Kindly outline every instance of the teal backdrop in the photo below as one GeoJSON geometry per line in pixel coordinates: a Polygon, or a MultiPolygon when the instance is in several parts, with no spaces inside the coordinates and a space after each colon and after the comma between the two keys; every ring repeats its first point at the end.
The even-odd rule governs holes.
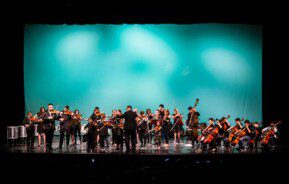
{"type": "Polygon", "coordinates": [[[175,105],[183,114],[187,114],[187,107],[193,105],[196,98],[201,99],[198,106],[201,121],[207,121],[209,117],[217,118],[230,114],[232,123],[235,117],[242,117],[259,122],[262,118],[262,26],[254,25],[214,24],[202,24],[183,25],[171,24],[128,24],[118,25],[106,24],[84,25],[26,25],[24,39],[24,79],[26,111],[30,110],[35,114],[41,105],[46,107],[48,103],[59,104],[59,109],[63,109],[64,105],[68,105],[73,109],[77,108],[88,117],[96,106],[106,113],[110,114],[112,109],[120,109],[125,110],[126,105],[131,105],[140,111],[150,107],[153,111],[162,103],[172,112],[175,105]]]}

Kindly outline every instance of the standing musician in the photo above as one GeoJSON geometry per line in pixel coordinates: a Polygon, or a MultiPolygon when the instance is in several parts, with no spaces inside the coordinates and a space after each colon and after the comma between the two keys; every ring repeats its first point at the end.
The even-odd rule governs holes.
{"type": "Polygon", "coordinates": [[[33,149],[34,147],[34,142],[35,138],[34,131],[34,125],[37,119],[33,117],[32,113],[30,112],[28,112],[26,117],[24,118],[23,123],[26,128],[27,138],[27,149],[33,149]]]}
{"type": "Polygon", "coordinates": [[[160,118],[162,119],[164,115],[164,109],[165,111],[164,106],[163,104],[160,104],[158,109],[160,118]]]}
{"type": "MultiPolygon", "coordinates": [[[[124,128],[124,124],[123,121],[125,121],[121,118],[116,118],[115,120],[116,128],[115,133],[116,131],[116,143],[117,147],[116,145],[116,150],[123,150],[123,140],[124,130],[123,132],[124,128]]],[[[116,111],[116,114],[122,115],[122,111],[120,109],[116,111]]]]}
{"type": "Polygon", "coordinates": [[[152,131],[154,131],[154,140],[156,147],[155,149],[159,150],[161,149],[162,135],[161,136],[162,129],[161,122],[159,121],[157,121],[156,125],[152,131]]]}
{"type": "Polygon", "coordinates": [[[174,124],[171,130],[175,131],[174,132],[174,143],[180,143],[180,137],[182,129],[183,123],[182,118],[183,118],[182,114],[179,113],[178,109],[175,108],[174,111],[174,115],[173,113],[172,117],[174,120],[174,124]]]}
{"type": "Polygon", "coordinates": [[[171,126],[170,114],[168,109],[167,108],[164,112],[164,114],[162,126],[163,132],[164,142],[165,142],[164,146],[168,147],[169,145],[169,134],[171,126]]]}
{"type": "Polygon", "coordinates": [[[137,113],[136,113],[132,111],[132,108],[129,104],[126,109],[126,112],[123,114],[118,113],[118,118],[124,118],[125,122],[124,125],[126,149],[126,153],[128,153],[132,150],[133,153],[137,152],[136,151],[136,117],[138,117],[137,113]],[[131,149],[130,146],[130,142],[131,144],[131,149]]]}
{"type": "Polygon", "coordinates": [[[79,110],[76,109],[73,114],[72,117],[71,123],[71,127],[72,139],[74,139],[74,145],[77,145],[77,135],[79,138],[81,144],[81,122],[83,119],[82,115],[80,114],[79,110]]]}
{"type": "Polygon", "coordinates": [[[99,138],[99,133],[98,129],[99,123],[102,119],[102,114],[100,112],[99,107],[95,107],[94,110],[94,111],[90,117],[93,126],[90,128],[92,128],[90,132],[89,130],[90,135],[89,136],[90,140],[88,140],[89,145],[89,149],[93,151],[96,146],[97,148],[97,146],[99,142],[100,136],[99,138]]]}
{"type": "Polygon", "coordinates": [[[140,116],[138,117],[136,117],[137,125],[137,130],[139,134],[139,139],[141,143],[141,148],[147,147],[146,146],[147,139],[148,127],[148,121],[147,117],[144,112],[145,111],[140,111],[140,116]]]}
{"type": "Polygon", "coordinates": [[[63,144],[64,140],[64,136],[66,136],[66,146],[67,150],[69,148],[70,134],[70,124],[72,113],[69,109],[69,106],[67,105],[63,108],[65,109],[61,112],[59,122],[60,120],[60,134],[59,149],[62,149],[63,144]]]}
{"type": "MultiPolygon", "coordinates": [[[[193,147],[196,141],[197,141],[198,135],[199,123],[199,119],[200,113],[194,108],[190,106],[191,107],[188,107],[189,112],[187,116],[186,125],[187,130],[188,134],[188,139],[191,140],[192,144],[193,147]]],[[[197,100],[195,105],[196,107],[197,102],[197,100]]]]}
{"type": "MultiPolygon", "coordinates": [[[[152,110],[148,109],[146,111],[146,115],[148,119],[148,129],[151,130],[153,127],[154,123],[153,118],[154,120],[154,114],[150,111],[152,110]]],[[[147,142],[149,143],[153,141],[152,140],[153,135],[151,131],[150,130],[148,133],[147,139],[148,138],[147,142]]]]}
{"type": "Polygon", "coordinates": [[[112,115],[109,119],[110,123],[111,121],[112,127],[112,146],[116,146],[117,142],[116,137],[117,139],[117,134],[116,136],[117,130],[117,116],[116,118],[117,114],[117,110],[113,110],[112,113],[112,115]]]}
{"type": "Polygon", "coordinates": [[[50,151],[52,150],[53,134],[54,136],[55,126],[55,120],[58,119],[59,119],[60,112],[54,109],[53,104],[49,103],[51,104],[48,104],[48,108],[45,112],[44,119],[43,117],[45,127],[46,141],[46,148],[50,151]]]}
{"type": "Polygon", "coordinates": [[[237,134],[237,138],[234,139],[238,139],[238,137],[240,138],[239,142],[238,145],[239,143],[239,148],[237,148],[241,151],[244,151],[245,147],[244,145],[244,141],[250,141],[251,139],[250,135],[252,131],[250,128],[250,122],[249,120],[245,120],[244,122],[245,126],[241,129],[237,131],[236,136],[237,134]],[[241,136],[240,136],[242,131],[243,135],[241,136]]]}
{"type": "Polygon", "coordinates": [[[41,138],[42,136],[43,140],[43,145],[46,146],[46,139],[45,132],[45,128],[44,124],[43,119],[45,115],[45,108],[43,107],[41,107],[39,112],[36,115],[37,120],[38,118],[37,124],[38,124],[37,128],[38,136],[38,147],[40,147],[42,143],[41,138]]]}
{"type": "Polygon", "coordinates": [[[108,128],[112,127],[111,126],[111,123],[108,121],[106,121],[106,116],[103,112],[103,114],[101,114],[101,122],[100,120],[97,124],[97,130],[99,133],[100,147],[102,152],[109,148],[108,137],[108,128]]]}

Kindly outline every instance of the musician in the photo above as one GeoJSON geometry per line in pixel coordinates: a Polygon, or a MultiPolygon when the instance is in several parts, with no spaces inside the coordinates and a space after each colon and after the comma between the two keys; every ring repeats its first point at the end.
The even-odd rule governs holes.
{"type": "Polygon", "coordinates": [[[125,135],[126,153],[128,153],[132,150],[133,153],[135,153],[136,149],[136,117],[138,117],[138,116],[134,111],[133,113],[132,108],[129,104],[129,106],[127,106],[126,111],[125,113],[121,115],[122,114],[118,113],[118,118],[124,118],[125,120],[124,127],[125,135]],[[130,149],[130,142],[132,147],[130,149]]]}
{"type": "Polygon", "coordinates": [[[200,113],[196,110],[197,109],[190,106],[188,108],[189,112],[187,116],[186,125],[187,130],[188,134],[188,139],[191,140],[193,146],[197,140],[198,135],[198,131],[199,119],[200,113]]]}
{"type": "MultiPolygon", "coordinates": [[[[150,130],[152,129],[154,125],[154,120],[153,122],[154,116],[154,115],[151,111],[151,109],[147,109],[146,111],[146,115],[148,119],[148,129],[150,130]]],[[[148,143],[152,142],[152,139],[153,135],[151,131],[149,131],[148,134],[147,138],[148,137],[147,143],[148,141],[148,143]]]]}
{"type": "Polygon", "coordinates": [[[171,124],[170,113],[168,109],[167,108],[164,112],[163,122],[162,125],[164,141],[165,142],[164,146],[168,147],[169,145],[169,134],[171,126],[171,124]]]}
{"type": "Polygon", "coordinates": [[[95,107],[93,112],[91,116],[90,117],[91,122],[89,126],[87,138],[87,148],[88,152],[93,151],[98,144],[99,140],[99,133],[97,129],[98,129],[98,124],[101,120],[102,117],[100,112],[99,107],[95,107]]]}
{"type": "Polygon", "coordinates": [[[81,122],[83,119],[82,115],[80,114],[79,110],[76,109],[73,114],[72,117],[73,122],[76,122],[72,124],[71,127],[71,131],[73,136],[75,140],[74,141],[75,144],[73,145],[77,145],[77,135],[79,138],[81,144],[81,122]]]}
{"type": "Polygon", "coordinates": [[[45,127],[46,141],[46,148],[50,151],[52,150],[53,134],[54,136],[55,126],[55,120],[59,119],[59,116],[60,112],[56,110],[54,110],[53,104],[49,103],[48,106],[47,110],[45,112],[44,119],[43,117],[45,127]]]}
{"type": "MultiPolygon", "coordinates": [[[[123,150],[123,140],[124,130],[123,132],[124,126],[124,122],[122,121],[125,121],[121,118],[116,118],[115,122],[116,124],[116,141],[117,147],[116,145],[116,150],[123,150]]],[[[116,114],[122,115],[122,111],[120,109],[116,111],[116,114]]]]}
{"type": "Polygon", "coordinates": [[[140,111],[140,116],[136,118],[137,124],[138,122],[137,127],[137,128],[139,135],[139,139],[141,143],[141,148],[147,147],[146,146],[147,139],[148,127],[148,121],[147,117],[144,112],[145,111],[140,111]]]}
{"type": "Polygon", "coordinates": [[[226,140],[229,134],[227,130],[231,126],[227,118],[223,117],[222,118],[219,122],[218,120],[219,131],[218,135],[216,137],[216,142],[217,146],[221,146],[221,142],[224,141],[226,147],[230,146],[229,145],[229,144],[226,140]]]}
{"type": "Polygon", "coordinates": [[[160,118],[162,119],[164,115],[164,109],[165,111],[164,106],[163,104],[160,104],[158,110],[160,118]]]}
{"type": "Polygon", "coordinates": [[[107,150],[109,146],[108,137],[108,128],[110,128],[111,127],[106,120],[106,118],[105,114],[102,114],[101,121],[100,120],[97,124],[97,130],[99,133],[99,137],[101,152],[104,152],[106,148],[107,150]]]}
{"type": "Polygon", "coordinates": [[[161,122],[159,121],[157,121],[156,125],[153,130],[154,132],[154,140],[156,148],[154,149],[160,150],[161,148],[162,134],[161,136],[162,129],[161,122]]]}
{"type": "Polygon", "coordinates": [[[28,112],[26,117],[24,118],[23,123],[26,128],[27,138],[27,149],[33,149],[34,147],[34,142],[35,138],[34,129],[35,119],[33,117],[31,112],[28,112]]]}
{"type": "Polygon", "coordinates": [[[63,144],[64,140],[64,136],[66,136],[66,146],[67,150],[69,148],[70,134],[71,133],[70,124],[72,112],[69,110],[69,106],[67,105],[66,105],[61,113],[59,121],[60,121],[60,134],[59,149],[62,149],[63,144]]]}
{"type": "Polygon", "coordinates": [[[183,124],[182,119],[183,118],[182,114],[179,113],[178,109],[175,108],[174,111],[174,115],[173,113],[172,117],[174,121],[173,129],[174,133],[174,143],[180,143],[180,137],[182,129],[183,124]]]}
{"type": "Polygon", "coordinates": [[[243,129],[238,131],[243,131],[241,130],[245,129],[244,131],[246,132],[245,136],[241,137],[239,143],[238,143],[239,145],[238,151],[239,149],[239,151],[243,151],[245,150],[244,141],[250,141],[251,139],[250,135],[252,131],[250,128],[250,122],[249,120],[245,120],[244,123],[245,125],[243,129]]]}
{"type": "Polygon", "coordinates": [[[215,122],[213,118],[209,118],[209,123],[207,127],[202,131],[202,135],[203,135],[205,139],[201,142],[202,144],[202,149],[206,149],[207,145],[209,145],[209,149],[212,151],[215,151],[216,147],[216,144],[214,139],[210,142],[206,142],[206,137],[207,139],[209,135],[210,137],[211,132],[215,129],[217,125],[214,124],[215,122]]]}
{"type": "MultiPolygon", "coordinates": [[[[275,145],[278,138],[278,133],[279,135],[277,124],[273,121],[271,121],[270,124],[270,126],[268,126],[262,129],[263,138],[264,137],[265,137],[267,133],[271,130],[274,130],[272,131],[273,135],[271,137],[270,135],[269,141],[268,143],[272,144],[270,145],[275,145]]],[[[269,144],[262,144],[264,148],[268,148],[268,146],[269,144]]]]}
{"type": "Polygon", "coordinates": [[[259,126],[259,123],[258,122],[254,122],[252,127],[251,129],[252,131],[250,135],[251,139],[252,140],[247,143],[250,145],[248,145],[250,149],[254,149],[252,148],[257,149],[258,147],[258,143],[260,139],[260,134],[262,130],[261,129],[259,126]]]}
{"type": "Polygon", "coordinates": [[[110,117],[110,121],[112,125],[112,146],[116,146],[117,142],[116,138],[117,138],[117,116],[116,118],[117,114],[117,110],[113,110],[112,112],[112,116],[110,117]]]}
{"type": "Polygon", "coordinates": [[[43,119],[45,115],[45,108],[43,107],[41,107],[39,111],[36,115],[37,119],[38,119],[37,124],[38,124],[37,128],[38,136],[38,147],[40,147],[42,143],[41,136],[43,139],[43,145],[46,146],[46,139],[45,132],[45,128],[44,124],[43,119]]]}

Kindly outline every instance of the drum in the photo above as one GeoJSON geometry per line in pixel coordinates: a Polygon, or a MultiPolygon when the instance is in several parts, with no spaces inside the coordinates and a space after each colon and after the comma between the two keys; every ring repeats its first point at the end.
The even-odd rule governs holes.
{"type": "Polygon", "coordinates": [[[38,132],[37,129],[38,125],[36,123],[34,126],[34,135],[37,136],[38,136],[38,132]]]}
{"type": "Polygon", "coordinates": [[[19,138],[26,138],[27,136],[26,127],[22,125],[22,126],[17,127],[19,128],[19,138]]]}
{"type": "Polygon", "coordinates": [[[19,136],[18,131],[18,127],[16,126],[8,126],[7,129],[7,138],[8,140],[11,139],[13,140],[18,139],[19,136]]]}

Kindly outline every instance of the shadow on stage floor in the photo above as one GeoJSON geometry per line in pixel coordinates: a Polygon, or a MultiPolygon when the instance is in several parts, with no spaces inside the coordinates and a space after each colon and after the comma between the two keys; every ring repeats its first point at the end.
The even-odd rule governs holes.
{"type": "MultiPolygon", "coordinates": [[[[33,151],[29,152],[25,152],[25,146],[16,146],[18,147],[1,149],[0,162],[2,173],[2,179],[8,179],[14,181],[44,181],[57,182],[62,181],[66,183],[77,182],[81,182],[90,180],[96,183],[99,181],[105,181],[105,183],[160,183],[201,182],[205,183],[210,182],[215,182],[234,183],[242,181],[245,183],[260,182],[277,182],[287,178],[287,169],[283,170],[283,166],[288,167],[288,156],[289,150],[287,146],[279,146],[273,151],[254,153],[251,152],[230,154],[218,154],[204,153],[194,154],[191,152],[184,152],[184,154],[165,154],[165,152],[156,155],[153,149],[147,153],[143,152],[139,152],[135,154],[127,154],[114,152],[106,153],[97,152],[88,154],[79,150],[76,152],[69,149],[62,151],[55,150],[51,153],[33,151]]],[[[191,149],[184,146],[183,149],[191,149]]],[[[35,148],[40,150],[43,148],[35,148]]]]}

